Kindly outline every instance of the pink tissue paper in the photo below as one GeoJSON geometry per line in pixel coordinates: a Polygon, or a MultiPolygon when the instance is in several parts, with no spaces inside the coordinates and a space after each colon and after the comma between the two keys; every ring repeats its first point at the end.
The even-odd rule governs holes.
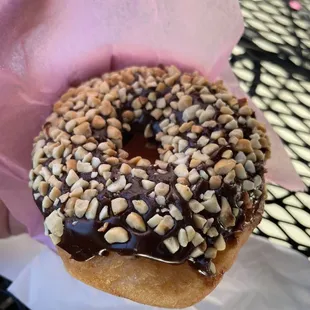
{"type": "MultiPolygon", "coordinates": [[[[231,52],[244,30],[242,16],[237,0],[203,0],[199,1],[163,0],[68,0],[64,1],[54,0],[1,0],[0,5],[0,138],[0,197],[13,216],[26,226],[31,235],[40,239],[43,231],[42,217],[33,200],[28,184],[28,172],[31,167],[31,157],[32,141],[39,131],[46,117],[50,114],[53,104],[61,93],[71,85],[107,71],[118,69],[131,65],[176,64],[184,70],[198,70],[211,80],[222,78],[230,90],[241,97],[247,96],[239,89],[238,83],[231,70],[228,60],[231,52]]],[[[294,169],[279,139],[259,110],[255,108],[258,118],[266,124],[271,138],[273,158],[268,162],[268,181],[275,183],[292,190],[303,190],[304,186],[294,169]]]]}

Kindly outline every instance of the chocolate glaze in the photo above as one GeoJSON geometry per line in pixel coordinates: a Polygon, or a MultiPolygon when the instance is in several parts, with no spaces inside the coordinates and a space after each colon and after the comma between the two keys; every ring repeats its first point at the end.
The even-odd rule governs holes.
{"type": "MultiPolygon", "coordinates": [[[[191,243],[185,248],[181,247],[175,254],[171,254],[162,242],[170,236],[175,236],[179,229],[190,225],[194,226],[192,214],[187,202],[181,197],[175,187],[177,176],[173,173],[173,168],[169,163],[166,174],[161,174],[157,172],[158,167],[154,164],[146,169],[150,181],[168,183],[171,189],[166,197],[166,205],[173,204],[180,210],[183,216],[183,220],[175,222],[174,226],[165,236],[160,236],[147,226],[147,231],[142,233],[131,228],[127,225],[125,220],[128,214],[134,210],[132,200],[144,200],[149,208],[148,212],[142,216],[146,223],[159,210],[160,215],[169,214],[169,210],[158,206],[154,199],[149,196],[150,191],[143,189],[139,178],[126,175],[127,184],[132,183],[131,187],[116,194],[110,192],[105,189],[98,194],[99,206],[95,220],[80,219],[74,216],[64,219],[64,233],[58,246],[70,253],[73,259],[80,261],[84,261],[96,255],[103,249],[117,252],[122,255],[146,255],[153,258],[167,261],[173,263],[183,263],[188,259],[194,247],[191,243]],[[108,223],[108,229],[117,226],[125,227],[131,237],[127,243],[117,244],[110,244],[105,241],[103,233],[97,231],[104,223],[108,223]],[[126,211],[118,216],[114,216],[111,211],[111,200],[117,197],[124,197],[128,203],[126,211]],[[99,213],[106,204],[109,208],[110,218],[100,221],[99,213]]],[[[231,207],[239,210],[235,227],[227,228],[223,227],[219,219],[219,213],[215,214],[210,213],[205,210],[200,213],[206,218],[214,218],[214,225],[223,236],[226,241],[233,238],[236,231],[241,231],[245,222],[250,222],[259,205],[259,201],[253,196],[248,197],[253,204],[252,209],[245,209],[237,203],[244,200],[247,193],[242,191],[241,182],[236,181],[233,185],[224,184],[214,192],[219,200],[222,196],[226,197],[231,207]]],[[[143,131],[146,125],[150,124],[155,134],[161,131],[159,124],[165,117],[155,120],[145,109],[142,115],[131,124],[132,129],[131,133],[123,132],[123,141],[125,145],[132,139],[134,133],[143,131]]],[[[193,198],[198,200],[200,195],[209,189],[209,182],[201,178],[197,183],[193,192],[193,198]]],[[[210,260],[203,257],[191,260],[191,264],[197,268],[208,273],[210,260]]],[[[134,98],[123,104],[121,108],[117,110],[118,118],[122,121],[122,113],[126,110],[133,110],[131,104],[134,99],[138,97],[134,92],[129,92],[134,98]]],[[[93,136],[99,143],[107,140],[107,133],[105,128],[101,130],[93,130],[93,136]]],[[[232,147],[228,145],[219,148],[210,158],[215,162],[220,160],[223,152],[232,147]]],[[[208,105],[203,103],[197,91],[190,94],[193,99],[193,104],[199,104],[203,110],[208,105]]],[[[212,144],[211,134],[213,130],[223,129],[222,125],[218,124],[214,129],[204,128],[202,134],[210,138],[212,144]]],[[[190,142],[184,153],[188,147],[197,147],[197,141],[190,139],[184,133],[178,135],[190,142]]],[[[63,210],[65,205],[58,202],[58,206],[43,211],[45,218],[55,209],[59,208],[63,210]]],[[[255,162],[257,173],[263,178],[263,162],[255,162]]],[[[119,176],[119,165],[113,167],[111,179],[116,180],[119,176]]],[[[182,113],[173,109],[179,125],[183,124],[182,113]]],[[[244,138],[248,138],[253,133],[245,125],[242,129],[244,133],[244,138]]],[[[213,245],[216,239],[204,235],[209,248],[213,245]]],[[[153,88],[142,90],[140,97],[147,97],[153,88]]],[[[64,181],[61,189],[62,193],[71,192],[69,188],[64,181]]],[[[91,180],[90,173],[81,173],[80,176],[87,181],[91,180]]],[[[167,87],[163,93],[156,92],[158,96],[170,93],[172,87],[167,87]]],[[[102,153],[98,150],[94,150],[93,155],[101,159],[102,153]]],[[[42,210],[42,196],[36,202],[38,207],[42,210]]],[[[198,166],[199,170],[205,170],[209,167],[205,164],[198,166]]],[[[105,184],[106,180],[98,175],[97,181],[105,184]]],[[[177,99],[176,95],[172,95],[167,103],[177,99]]],[[[52,159],[48,159],[43,165],[47,167],[52,159]]],[[[66,177],[65,173],[61,179],[62,182],[66,177]]],[[[203,233],[196,228],[197,232],[203,233]]],[[[154,139],[149,141],[154,143],[154,139]]]]}

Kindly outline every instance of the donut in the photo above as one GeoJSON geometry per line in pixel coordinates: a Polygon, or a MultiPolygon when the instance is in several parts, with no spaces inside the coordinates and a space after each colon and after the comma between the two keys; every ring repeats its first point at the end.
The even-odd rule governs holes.
{"type": "Polygon", "coordinates": [[[213,290],[233,263],[240,248],[261,220],[265,198],[265,162],[270,156],[270,144],[264,125],[256,120],[254,111],[249,106],[246,98],[238,99],[225,88],[222,81],[211,83],[198,72],[184,73],[174,66],[132,67],[115,72],[106,73],[67,90],[53,106],[53,112],[46,120],[39,134],[34,140],[29,185],[32,190],[34,199],[44,218],[45,233],[50,236],[69,273],[81,281],[106,292],[148,305],[173,308],[187,307],[201,300],[213,290]]]}

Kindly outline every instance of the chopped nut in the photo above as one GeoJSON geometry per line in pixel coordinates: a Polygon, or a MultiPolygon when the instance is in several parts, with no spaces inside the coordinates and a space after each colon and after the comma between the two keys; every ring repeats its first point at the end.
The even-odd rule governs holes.
{"type": "Polygon", "coordinates": [[[190,168],[194,168],[200,165],[202,161],[197,159],[192,159],[190,162],[190,168]]]}
{"type": "Polygon", "coordinates": [[[106,163],[110,164],[111,165],[117,165],[119,163],[119,159],[115,157],[109,157],[106,159],[106,163]]]}
{"type": "Polygon", "coordinates": [[[146,230],[146,226],[141,216],[134,212],[132,212],[127,216],[126,221],[126,223],[132,228],[142,232],[145,232],[146,230]]]}
{"type": "Polygon", "coordinates": [[[178,239],[179,243],[182,247],[186,247],[188,244],[188,239],[187,234],[185,229],[181,228],[178,233],[178,239]]]}
{"type": "Polygon", "coordinates": [[[92,133],[90,126],[91,125],[87,122],[84,122],[82,123],[76,127],[75,127],[73,131],[75,135],[82,135],[86,136],[86,138],[90,137],[92,133]]]}
{"type": "Polygon", "coordinates": [[[193,227],[191,226],[186,226],[185,228],[187,236],[188,242],[191,242],[195,236],[196,233],[193,227]]]}
{"type": "Polygon", "coordinates": [[[77,161],[73,159],[70,159],[66,161],[67,172],[68,170],[69,172],[72,168],[72,170],[76,170],[77,161]]]}
{"type": "Polygon", "coordinates": [[[158,204],[162,206],[166,204],[166,201],[164,196],[156,196],[155,200],[158,204]]]}
{"type": "Polygon", "coordinates": [[[200,106],[198,105],[195,105],[191,106],[185,109],[183,112],[182,119],[183,117],[184,122],[187,122],[195,118],[196,116],[196,111],[199,110],[200,106]]]}
{"type": "Polygon", "coordinates": [[[256,171],[255,167],[252,161],[251,160],[247,160],[245,164],[245,167],[246,171],[247,171],[251,173],[255,173],[256,171]]]}
{"type": "Polygon", "coordinates": [[[123,163],[120,168],[120,173],[122,174],[126,174],[124,175],[130,174],[131,170],[131,168],[128,164],[124,163],[123,163]]]}
{"type": "Polygon", "coordinates": [[[207,232],[207,235],[212,238],[215,237],[217,237],[219,234],[216,228],[215,227],[211,227],[207,232]]]}
{"type": "Polygon", "coordinates": [[[231,115],[223,114],[219,116],[217,120],[220,124],[226,124],[233,120],[233,117],[231,115]]]}
{"type": "Polygon", "coordinates": [[[193,217],[194,222],[196,227],[199,229],[203,229],[203,228],[207,222],[207,221],[204,216],[203,216],[199,214],[194,214],[193,217]]]}
{"type": "Polygon", "coordinates": [[[151,164],[152,163],[148,160],[143,158],[141,159],[140,159],[136,165],[139,167],[144,167],[146,168],[150,166],[151,164]]]}
{"type": "Polygon", "coordinates": [[[211,247],[207,249],[205,253],[205,257],[211,259],[215,259],[217,255],[217,249],[216,249],[212,247],[211,247]]]}
{"type": "Polygon", "coordinates": [[[106,122],[101,116],[95,115],[93,118],[91,123],[92,127],[99,130],[105,127],[106,123],[106,122]]]}
{"type": "Polygon", "coordinates": [[[159,120],[163,113],[164,112],[160,109],[157,108],[153,110],[153,111],[149,114],[157,120],[159,120]]]}
{"type": "Polygon", "coordinates": [[[60,244],[61,238],[52,234],[49,234],[49,236],[54,245],[57,245],[59,242],[60,244]]]}
{"type": "Polygon", "coordinates": [[[98,202],[97,198],[93,198],[90,203],[88,208],[85,214],[85,217],[90,220],[93,219],[95,219],[97,212],[97,211],[99,204],[99,200],[98,202]]]}
{"type": "Polygon", "coordinates": [[[192,122],[186,122],[181,125],[179,129],[180,133],[183,133],[189,130],[190,128],[191,130],[191,128],[194,123],[195,122],[190,121],[192,122]]]}
{"type": "Polygon", "coordinates": [[[211,139],[216,140],[220,138],[221,136],[222,138],[224,134],[222,130],[216,130],[218,131],[213,131],[211,135],[211,139]]]}
{"type": "Polygon", "coordinates": [[[204,252],[199,248],[201,247],[199,247],[195,248],[191,253],[190,256],[194,258],[196,258],[204,254],[204,252]]]}
{"type": "Polygon", "coordinates": [[[175,205],[171,204],[169,204],[169,212],[172,217],[176,220],[178,221],[183,219],[183,216],[181,212],[175,205]]]}
{"type": "Polygon", "coordinates": [[[209,183],[210,183],[210,188],[213,189],[217,189],[221,186],[222,182],[222,177],[217,175],[215,176],[211,176],[209,183]]]}
{"type": "Polygon", "coordinates": [[[247,173],[246,173],[244,168],[242,164],[237,164],[235,170],[236,170],[236,174],[238,178],[238,179],[243,180],[247,178],[247,173]]]}
{"type": "Polygon", "coordinates": [[[66,184],[69,186],[71,186],[79,180],[79,178],[77,174],[76,174],[74,170],[71,169],[68,174],[66,178],[66,184]]]}
{"type": "Polygon", "coordinates": [[[208,212],[213,213],[218,213],[221,209],[219,205],[217,200],[216,195],[213,194],[212,197],[207,200],[202,202],[202,204],[208,212]]]}
{"type": "Polygon", "coordinates": [[[188,95],[183,95],[185,96],[182,96],[177,104],[178,110],[180,111],[184,111],[184,110],[192,105],[192,97],[188,95]]]}
{"type": "Polygon", "coordinates": [[[175,126],[170,126],[172,127],[168,128],[167,133],[172,136],[176,136],[179,132],[179,126],[177,125],[173,125],[175,126]]]}
{"type": "Polygon", "coordinates": [[[247,105],[245,105],[239,109],[239,114],[243,116],[249,116],[253,114],[253,110],[247,105]]]}
{"type": "Polygon", "coordinates": [[[120,227],[114,227],[110,229],[107,232],[104,237],[107,242],[111,244],[116,243],[125,243],[129,240],[129,236],[127,231],[124,228],[120,227]]]}
{"type": "Polygon", "coordinates": [[[143,214],[147,213],[148,209],[148,207],[146,203],[144,202],[146,201],[140,200],[133,200],[132,202],[135,209],[141,214],[143,214]]]}
{"type": "Polygon", "coordinates": [[[89,163],[84,163],[80,161],[78,161],[77,164],[77,171],[83,173],[88,173],[93,171],[93,168],[91,164],[89,163]]]}
{"type": "Polygon", "coordinates": [[[184,164],[180,164],[174,169],[174,173],[179,177],[185,177],[185,178],[187,177],[189,173],[186,165],[184,164]]]}
{"type": "Polygon", "coordinates": [[[50,171],[49,172],[48,168],[44,167],[43,166],[40,172],[40,173],[44,179],[45,181],[49,181],[48,180],[51,176],[52,175],[50,171]]]}
{"type": "Polygon", "coordinates": [[[262,183],[262,178],[258,175],[257,174],[254,178],[254,184],[256,188],[260,186],[262,183]]]}
{"type": "Polygon", "coordinates": [[[111,169],[111,165],[107,164],[102,164],[98,167],[98,171],[101,176],[103,176],[104,171],[105,172],[109,172],[111,169]]]}
{"type": "Polygon", "coordinates": [[[66,203],[64,210],[64,212],[67,216],[72,217],[74,214],[74,209],[75,203],[77,199],[76,197],[71,197],[73,198],[69,198],[66,203]]]}
{"type": "Polygon", "coordinates": [[[71,120],[69,120],[65,125],[65,130],[69,133],[71,133],[77,124],[77,122],[73,119],[71,120]]]}
{"type": "Polygon", "coordinates": [[[49,188],[49,184],[46,182],[40,182],[38,186],[38,190],[40,194],[40,195],[45,196],[47,193],[49,188]]]}
{"type": "Polygon", "coordinates": [[[224,180],[225,185],[226,184],[230,184],[234,182],[236,175],[235,170],[230,171],[225,177],[224,180]]]}
{"type": "Polygon", "coordinates": [[[141,178],[144,179],[148,179],[148,175],[145,170],[140,169],[136,168],[133,168],[131,171],[132,176],[135,177],[141,178]]]}
{"type": "Polygon", "coordinates": [[[250,153],[253,152],[253,151],[250,141],[246,139],[240,139],[236,145],[235,148],[237,151],[241,151],[246,153],[250,153]]]}
{"type": "Polygon", "coordinates": [[[211,140],[205,136],[201,136],[197,141],[197,145],[201,147],[203,147],[207,145],[207,143],[211,140]]]}
{"type": "MultiPolygon", "coordinates": [[[[109,226],[109,224],[110,223],[106,222],[96,231],[104,233],[105,232],[106,232],[109,226]]],[[[100,256],[100,251],[99,254],[100,256]]]]}
{"type": "Polygon", "coordinates": [[[77,199],[75,203],[74,210],[75,214],[78,218],[82,218],[86,212],[89,204],[89,201],[85,200],[77,199]]]}
{"type": "Polygon", "coordinates": [[[172,217],[169,215],[165,215],[163,218],[154,230],[157,234],[161,235],[165,235],[174,225],[174,221],[172,217]]]}
{"type": "Polygon", "coordinates": [[[52,173],[55,175],[60,176],[60,175],[62,172],[63,165],[59,163],[55,163],[54,165],[53,163],[52,169],[52,173]]]}
{"type": "Polygon", "coordinates": [[[49,194],[49,198],[53,201],[54,201],[61,195],[61,191],[56,187],[53,187],[49,194]]]}
{"type": "Polygon", "coordinates": [[[257,158],[255,153],[254,152],[247,155],[247,160],[249,160],[253,162],[253,163],[257,161],[257,158]]]}
{"type": "Polygon", "coordinates": [[[133,121],[134,117],[134,113],[132,111],[128,110],[126,112],[125,110],[122,114],[122,117],[124,122],[129,123],[132,121],[133,121]]]}
{"type": "Polygon", "coordinates": [[[197,232],[195,232],[194,238],[193,238],[191,242],[192,242],[195,247],[196,247],[202,243],[203,241],[204,243],[204,238],[197,232]]]}
{"type": "Polygon", "coordinates": [[[235,157],[236,162],[238,163],[245,164],[245,163],[247,159],[244,153],[242,152],[238,152],[236,156],[235,157]]]}
{"type": "Polygon", "coordinates": [[[189,206],[191,210],[195,213],[198,213],[205,209],[204,205],[203,205],[199,202],[196,200],[193,199],[189,201],[189,206]]]}
{"type": "Polygon", "coordinates": [[[125,190],[129,189],[132,185],[132,183],[127,183],[124,189],[125,190]]]}
{"type": "Polygon", "coordinates": [[[227,228],[230,227],[235,226],[235,218],[232,212],[232,210],[226,198],[224,197],[221,198],[222,202],[221,204],[220,221],[222,222],[223,226],[227,228]]]}
{"type": "Polygon", "coordinates": [[[89,142],[83,145],[83,146],[86,150],[90,152],[96,149],[97,147],[97,145],[95,143],[89,142]]]}
{"type": "Polygon", "coordinates": [[[224,153],[223,151],[222,158],[228,159],[232,158],[233,154],[234,153],[230,150],[226,150],[224,153]]]}
{"type": "Polygon", "coordinates": [[[126,185],[127,182],[125,176],[123,175],[121,175],[119,179],[114,182],[107,187],[107,190],[114,193],[119,191],[123,190],[126,185]]]}
{"type": "Polygon", "coordinates": [[[65,203],[68,199],[69,197],[69,193],[66,193],[64,194],[60,196],[59,195],[59,199],[61,203],[65,203]]]}
{"type": "Polygon", "coordinates": [[[99,108],[100,112],[103,116],[107,116],[111,114],[112,112],[112,107],[111,103],[107,100],[103,100],[101,103],[101,106],[99,108]]]}
{"type": "Polygon", "coordinates": [[[248,180],[244,180],[246,181],[243,181],[243,190],[248,191],[250,191],[254,189],[254,187],[255,187],[253,182],[248,180]]]}
{"type": "Polygon", "coordinates": [[[234,169],[235,165],[236,165],[236,161],[232,159],[221,159],[220,161],[216,163],[214,169],[215,173],[221,175],[225,175],[233,169],[234,169]]]}
{"type": "Polygon", "coordinates": [[[145,128],[144,133],[144,137],[146,138],[150,138],[154,136],[152,129],[150,124],[148,124],[145,128]]]}
{"type": "Polygon", "coordinates": [[[161,182],[156,185],[154,190],[156,195],[162,196],[166,196],[168,194],[169,190],[169,185],[161,182]]]}
{"type": "Polygon", "coordinates": [[[53,174],[48,180],[48,183],[51,185],[60,189],[62,186],[62,182],[57,179],[53,174]]]}
{"type": "Polygon", "coordinates": [[[70,194],[70,197],[73,197],[80,198],[83,193],[83,189],[80,185],[79,187],[77,187],[73,189],[70,190],[72,190],[70,194]]]}
{"type": "Polygon", "coordinates": [[[127,209],[128,205],[126,199],[122,198],[116,198],[111,201],[111,207],[114,214],[117,215],[121,213],[127,209]]]}
{"type": "Polygon", "coordinates": [[[203,146],[202,152],[203,154],[210,155],[219,149],[219,146],[217,144],[211,143],[209,144],[204,147],[203,146]]]}
{"type": "Polygon", "coordinates": [[[61,218],[56,210],[54,210],[45,220],[45,224],[49,231],[54,235],[58,237],[61,237],[63,234],[64,226],[63,228],[62,218],[61,218]]]}
{"type": "Polygon", "coordinates": [[[163,242],[169,251],[169,252],[173,254],[177,252],[179,250],[180,246],[180,245],[177,238],[175,237],[169,237],[169,238],[163,241],[163,242]]]}
{"type": "Polygon", "coordinates": [[[155,186],[155,182],[147,180],[142,180],[142,185],[145,190],[150,190],[154,188],[155,186]]]}
{"type": "Polygon", "coordinates": [[[99,215],[99,220],[101,221],[109,217],[109,213],[108,206],[104,206],[100,212],[99,215]]]}
{"type": "Polygon", "coordinates": [[[185,185],[190,185],[189,181],[185,178],[183,177],[178,177],[177,179],[177,183],[179,183],[185,185]]]}
{"type": "Polygon", "coordinates": [[[81,196],[81,199],[91,201],[93,197],[97,196],[98,195],[98,191],[95,189],[86,189],[81,196]]]}
{"type": "Polygon", "coordinates": [[[147,224],[152,228],[156,227],[163,219],[163,217],[158,214],[155,214],[154,216],[147,221],[147,224]]]}
{"type": "Polygon", "coordinates": [[[210,94],[200,94],[200,97],[204,103],[209,103],[207,104],[214,103],[216,101],[216,97],[214,95],[210,94]]]}
{"type": "Polygon", "coordinates": [[[71,140],[74,144],[79,145],[84,144],[86,141],[87,140],[85,136],[83,135],[73,135],[72,137],[71,135],[71,140]]]}
{"type": "Polygon", "coordinates": [[[210,262],[210,267],[209,265],[210,272],[214,275],[215,275],[217,271],[216,272],[216,267],[214,263],[211,261],[210,262]]]}
{"type": "Polygon", "coordinates": [[[79,146],[75,152],[74,157],[75,155],[75,159],[79,160],[83,160],[86,155],[88,154],[86,150],[83,147],[79,146]]]}
{"type": "Polygon", "coordinates": [[[47,209],[51,207],[53,204],[52,200],[48,197],[46,195],[43,199],[42,203],[42,207],[43,209],[47,209]]]}
{"type": "Polygon", "coordinates": [[[178,182],[175,186],[177,190],[184,200],[189,201],[191,198],[193,194],[188,186],[182,184],[178,184],[178,182]]]}
{"type": "Polygon", "coordinates": [[[65,146],[61,144],[61,145],[58,146],[54,148],[52,152],[52,156],[57,159],[57,158],[61,158],[65,149],[65,146]]]}
{"type": "Polygon", "coordinates": [[[219,251],[224,251],[226,248],[226,243],[222,235],[219,235],[219,236],[216,241],[215,240],[214,247],[219,251]]]}
{"type": "Polygon", "coordinates": [[[188,178],[190,183],[193,184],[194,184],[199,180],[200,176],[196,169],[192,169],[189,174],[188,178]]]}
{"type": "Polygon", "coordinates": [[[113,117],[111,119],[110,117],[107,121],[108,125],[111,126],[112,126],[120,130],[122,129],[122,125],[120,121],[117,119],[113,117]]]}
{"type": "Polygon", "coordinates": [[[107,134],[108,138],[115,139],[115,140],[122,139],[122,135],[121,131],[117,128],[112,126],[108,126],[107,129],[107,134]]]}

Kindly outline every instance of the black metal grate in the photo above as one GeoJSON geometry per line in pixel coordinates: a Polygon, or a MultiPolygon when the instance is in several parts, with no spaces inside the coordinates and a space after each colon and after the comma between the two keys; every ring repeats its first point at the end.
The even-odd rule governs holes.
{"type": "Polygon", "coordinates": [[[265,116],[282,139],[296,169],[309,189],[304,193],[295,193],[278,186],[268,185],[268,197],[262,222],[253,233],[267,237],[272,241],[295,249],[303,253],[310,259],[310,119],[310,4],[310,0],[300,1],[303,10],[295,11],[290,8],[288,1],[282,0],[263,1],[244,0],[240,2],[245,21],[246,32],[233,52],[231,63],[243,89],[252,97],[254,103],[264,112],[265,116]]]}

